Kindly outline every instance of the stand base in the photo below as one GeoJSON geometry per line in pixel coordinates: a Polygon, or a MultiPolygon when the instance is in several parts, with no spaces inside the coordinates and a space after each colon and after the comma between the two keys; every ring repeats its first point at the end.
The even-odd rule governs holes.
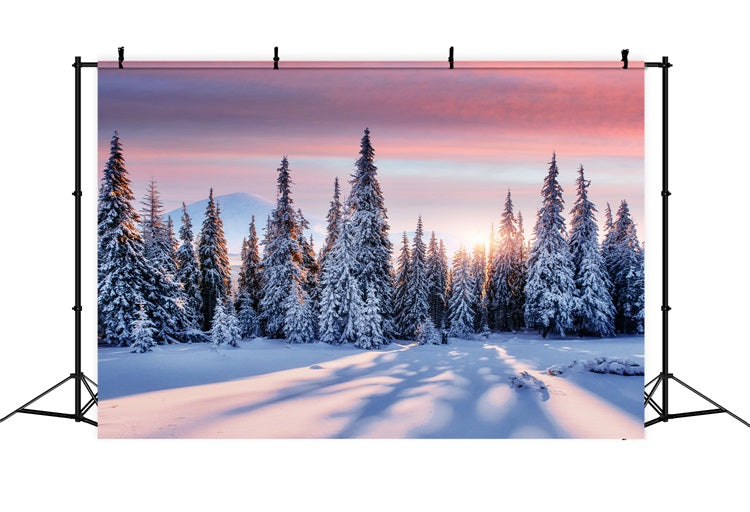
{"type": "Polygon", "coordinates": [[[72,419],[78,422],[86,423],[98,427],[98,423],[84,416],[94,405],[98,405],[98,392],[94,392],[92,388],[89,384],[98,387],[95,382],[82,373],[78,374],[72,373],[64,379],[37,396],[1,419],[1,423],[18,413],[72,419]],[[84,385],[91,398],[83,407],[77,406],[81,408],[74,413],[65,413],[34,409],[29,409],[28,407],[45,396],[71,380],[74,380],[77,384],[79,382],[84,385]]]}
{"type": "Polygon", "coordinates": [[[722,406],[676,377],[671,373],[661,373],[645,385],[644,398],[644,407],[650,406],[659,416],[651,420],[645,422],[645,428],[657,423],[666,422],[671,419],[726,413],[746,426],[750,428],[750,423],[722,406]],[[664,411],[654,399],[654,395],[659,385],[668,379],[674,381],[714,406],[716,408],[678,413],[669,413],[664,411]],[[650,390],[648,386],[652,386],[650,390]]]}

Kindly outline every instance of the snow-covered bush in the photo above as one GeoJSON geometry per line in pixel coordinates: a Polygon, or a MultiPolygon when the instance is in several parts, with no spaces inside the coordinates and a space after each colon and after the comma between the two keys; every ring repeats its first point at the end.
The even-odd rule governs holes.
{"type": "Polygon", "coordinates": [[[570,371],[588,371],[603,374],[612,374],[630,376],[644,375],[644,368],[642,364],[633,361],[627,358],[619,357],[598,357],[591,360],[575,360],[571,363],[567,365],[555,365],[548,368],[547,374],[557,376],[570,371]]]}
{"type": "Polygon", "coordinates": [[[441,334],[435,327],[431,319],[428,318],[418,326],[416,333],[416,341],[420,344],[440,344],[442,340],[441,334]]]}

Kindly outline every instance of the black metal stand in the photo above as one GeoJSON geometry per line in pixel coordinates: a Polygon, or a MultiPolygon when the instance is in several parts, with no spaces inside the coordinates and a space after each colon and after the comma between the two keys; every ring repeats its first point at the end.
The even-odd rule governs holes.
{"type": "Polygon", "coordinates": [[[662,342],[662,370],[659,375],[645,385],[644,398],[644,407],[650,407],[657,413],[658,417],[645,422],[645,427],[671,419],[726,413],[750,428],[749,423],[676,377],[668,370],[668,313],[671,309],[668,305],[668,199],[671,194],[668,190],[668,70],[672,65],[666,55],[661,62],[646,62],[645,67],[657,67],[662,69],[662,229],[662,342]],[[669,383],[671,379],[714,406],[716,408],[676,413],[669,413],[669,383]],[[661,407],[656,401],[654,396],[660,384],[662,388],[662,398],[661,407]]]}
{"type": "Polygon", "coordinates": [[[53,386],[1,419],[0,423],[18,413],[65,418],[97,426],[97,422],[83,416],[95,405],[98,405],[98,393],[93,390],[92,386],[97,387],[97,384],[83,373],[81,367],[81,314],[82,310],[81,297],[81,200],[82,193],[81,188],[81,68],[86,67],[97,67],[97,62],[82,62],[81,58],[77,56],[73,65],[75,69],[75,190],[73,194],[75,198],[75,305],[72,309],[75,313],[75,371],[53,386]],[[27,408],[31,405],[58,388],[70,380],[74,381],[75,386],[74,407],[74,413],[65,413],[27,408]],[[82,386],[86,389],[90,397],[86,404],[82,405],[82,386]]]}

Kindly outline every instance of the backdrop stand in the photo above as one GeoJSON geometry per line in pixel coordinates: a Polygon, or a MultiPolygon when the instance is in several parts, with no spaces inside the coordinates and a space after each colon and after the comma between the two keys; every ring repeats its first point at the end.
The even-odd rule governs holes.
{"type": "Polygon", "coordinates": [[[75,371],[56,384],[1,419],[0,423],[6,420],[17,413],[64,418],[97,426],[97,422],[83,416],[95,405],[98,405],[98,393],[93,390],[92,386],[97,388],[97,384],[83,373],[81,367],[81,314],[82,310],[81,299],[81,234],[82,230],[81,215],[81,71],[82,67],[97,67],[97,62],[82,62],[81,58],[77,56],[73,65],[75,69],[75,189],[73,193],[75,200],[75,303],[73,308],[75,315],[75,331],[74,335],[75,349],[75,371]],[[74,381],[75,386],[74,395],[74,413],[67,413],[27,408],[31,405],[70,380],[74,381]],[[82,386],[90,396],[86,404],[82,404],[82,386]]]}
{"type": "MultiPolygon", "coordinates": [[[[672,419],[723,413],[728,414],[750,428],[750,423],[725,408],[670,373],[668,365],[668,314],[671,308],[668,304],[668,199],[671,194],[668,189],[668,70],[672,65],[666,55],[661,62],[644,62],[645,67],[657,67],[662,69],[662,230],[662,370],[657,376],[645,385],[644,396],[644,407],[650,407],[657,413],[658,417],[645,422],[645,427],[672,419]],[[674,381],[714,406],[715,408],[676,413],[669,413],[669,384],[670,380],[674,381]],[[661,406],[657,403],[654,397],[659,386],[661,386],[662,395],[661,406]]],[[[623,60],[626,56],[623,49],[623,60]]]]}

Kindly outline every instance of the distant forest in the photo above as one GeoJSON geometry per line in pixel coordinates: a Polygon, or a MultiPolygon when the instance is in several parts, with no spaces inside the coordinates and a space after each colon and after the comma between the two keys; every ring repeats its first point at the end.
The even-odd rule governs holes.
{"type": "Polygon", "coordinates": [[[550,333],[605,337],[621,333],[643,333],[644,320],[644,248],[638,239],[626,200],[622,200],[614,215],[607,203],[604,234],[600,243],[595,206],[588,198],[590,183],[579,166],[575,199],[566,228],[563,190],[558,182],[557,156],[553,153],[541,191],[541,201],[531,239],[526,240],[521,213],[515,213],[510,189],[506,195],[497,230],[492,227],[489,246],[461,247],[449,260],[442,240],[425,234],[422,217],[417,215],[414,238],[403,235],[394,260],[385,200],[379,184],[370,132],[365,128],[347,196],[343,201],[337,177],[327,217],[327,236],[318,253],[304,233],[309,226],[301,210],[294,207],[290,166],[286,155],[277,170],[277,200],[259,238],[254,217],[248,220],[248,234],[242,245],[240,277],[233,284],[220,210],[211,191],[200,231],[195,238],[192,221],[183,202],[181,229],[176,235],[171,217],[166,219],[156,182],[151,180],[139,213],[136,208],[119,133],[114,133],[99,190],[98,217],[98,328],[100,341],[145,353],[155,344],[203,341],[235,347],[240,339],[262,336],[284,339],[293,344],[320,341],[332,344],[351,343],[364,349],[377,348],[395,339],[431,343],[445,342],[448,337],[471,338],[495,331],[537,330],[543,337],[550,333]]]}

